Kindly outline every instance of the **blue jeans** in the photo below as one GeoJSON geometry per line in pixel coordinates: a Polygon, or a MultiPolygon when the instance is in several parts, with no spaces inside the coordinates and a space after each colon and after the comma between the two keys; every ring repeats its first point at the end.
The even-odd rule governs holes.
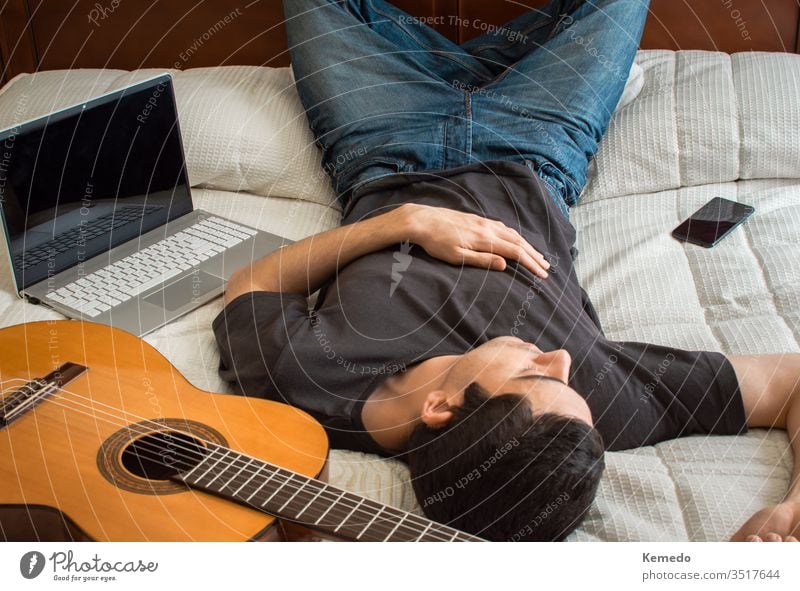
{"type": "Polygon", "coordinates": [[[284,0],[284,7],[293,68],[299,94],[317,143],[323,151],[323,164],[344,207],[378,178],[396,173],[447,169],[481,161],[510,160],[530,165],[548,186],[565,215],[576,202],[586,182],[588,163],[595,153],[624,88],[639,43],[648,10],[648,0],[556,0],[541,9],[531,10],[505,26],[459,46],[384,0],[284,0]]]}

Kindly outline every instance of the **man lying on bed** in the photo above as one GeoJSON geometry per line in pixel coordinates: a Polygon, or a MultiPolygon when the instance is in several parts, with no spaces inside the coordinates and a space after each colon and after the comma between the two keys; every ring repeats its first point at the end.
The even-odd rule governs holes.
{"type": "MultiPolygon", "coordinates": [[[[738,434],[750,427],[787,428],[800,458],[800,356],[734,357],[605,339],[587,294],[579,286],[573,265],[575,232],[566,215],[586,182],[586,170],[619,99],[637,48],[648,8],[641,0],[566,1],[525,15],[497,31],[458,47],[384,1],[286,0],[285,11],[297,87],[344,208],[343,227],[293,244],[236,273],[228,285],[225,309],[214,322],[223,375],[243,393],[287,402],[309,411],[325,425],[333,446],[404,458],[409,464],[417,498],[429,517],[494,540],[561,540],[581,523],[594,498],[604,466],[603,450],[621,450],[694,434],[738,434]],[[315,309],[309,313],[307,297],[321,288],[315,309]]],[[[800,480],[797,460],[792,487],[784,503],[762,510],[742,527],[733,539],[794,540],[800,528],[800,480]]]]}

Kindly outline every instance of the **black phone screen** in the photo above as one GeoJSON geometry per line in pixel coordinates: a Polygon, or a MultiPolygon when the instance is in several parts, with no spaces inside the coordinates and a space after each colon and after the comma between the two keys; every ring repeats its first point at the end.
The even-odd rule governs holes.
{"type": "Polygon", "coordinates": [[[736,227],[749,217],[754,211],[754,207],[718,197],[715,197],[674,230],[672,234],[676,239],[686,241],[706,247],[710,247],[716,244],[736,227]]]}

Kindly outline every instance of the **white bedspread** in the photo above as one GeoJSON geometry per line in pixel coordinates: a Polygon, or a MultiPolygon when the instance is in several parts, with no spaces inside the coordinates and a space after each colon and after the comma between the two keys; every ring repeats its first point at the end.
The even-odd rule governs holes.
{"type": "MultiPolygon", "coordinates": [[[[800,352],[800,141],[800,56],[647,51],[638,56],[647,78],[641,96],[616,114],[581,204],[571,215],[579,234],[579,276],[594,301],[609,337],[734,353],[800,352]],[[715,194],[755,205],[758,213],[744,226],[713,250],[683,245],[669,238],[670,230],[715,194]]],[[[308,131],[287,69],[237,68],[200,69],[176,73],[176,89],[196,206],[296,239],[336,225],[339,216],[319,169],[319,154],[308,131]]],[[[571,540],[724,540],[755,510],[782,497],[788,484],[793,459],[784,434],[759,431],[740,437],[693,437],[628,452],[609,453],[599,496],[585,523],[571,540]]],[[[0,128],[154,73],[78,70],[19,77],[0,92],[0,128]]],[[[209,324],[222,306],[217,300],[147,337],[198,387],[214,391],[227,391],[216,372],[218,357],[209,324]]],[[[403,465],[363,454],[335,451],[331,453],[330,478],[334,484],[410,510],[419,511],[403,465]]],[[[60,317],[16,298],[5,257],[0,268],[0,325],[60,317]]]]}

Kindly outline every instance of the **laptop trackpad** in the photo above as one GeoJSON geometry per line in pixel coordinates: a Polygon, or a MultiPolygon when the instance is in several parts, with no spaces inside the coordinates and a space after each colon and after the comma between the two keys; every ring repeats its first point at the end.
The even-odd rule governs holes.
{"type": "Polygon", "coordinates": [[[145,297],[144,301],[164,308],[169,311],[175,311],[193,302],[199,302],[203,296],[214,290],[218,290],[226,284],[223,279],[209,274],[203,271],[197,271],[168,285],[162,290],[145,297]]]}

